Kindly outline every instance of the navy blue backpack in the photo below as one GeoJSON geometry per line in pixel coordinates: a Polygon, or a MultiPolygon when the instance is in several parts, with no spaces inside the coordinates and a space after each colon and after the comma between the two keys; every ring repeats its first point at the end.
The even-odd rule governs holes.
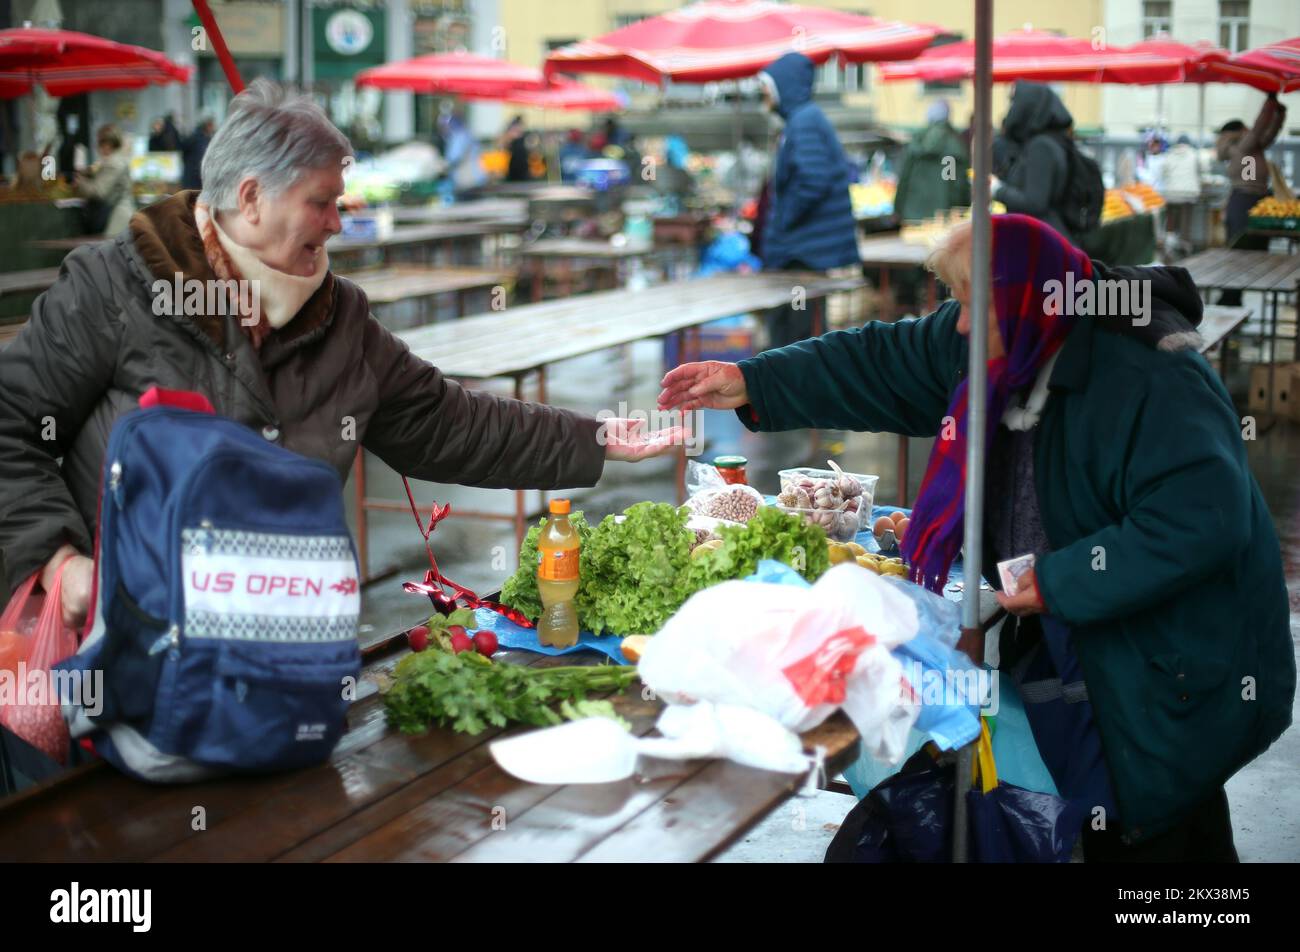
{"type": "Polygon", "coordinates": [[[341,735],[361,664],[356,636],[360,602],[357,560],[345,519],[338,476],[330,466],[271,444],[245,425],[214,415],[202,396],[153,390],[115,424],[106,451],[96,555],[96,588],[91,626],[78,652],[55,667],[78,674],[62,683],[83,685],[75,693],[64,687],[61,704],[73,738],[90,737],[97,753],[132,776],[151,781],[191,781],[225,773],[287,769],[325,761],[341,735]],[[162,402],[205,408],[204,413],[162,402]]]}

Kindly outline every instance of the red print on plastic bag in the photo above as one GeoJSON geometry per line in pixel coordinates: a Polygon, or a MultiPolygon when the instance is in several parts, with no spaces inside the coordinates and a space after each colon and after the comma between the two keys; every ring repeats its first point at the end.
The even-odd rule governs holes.
{"type": "Polygon", "coordinates": [[[845,682],[854,669],[861,653],[876,642],[876,638],[859,626],[835,632],[810,654],[783,669],[783,673],[797,694],[809,708],[825,703],[842,704],[846,695],[845,682]]]}

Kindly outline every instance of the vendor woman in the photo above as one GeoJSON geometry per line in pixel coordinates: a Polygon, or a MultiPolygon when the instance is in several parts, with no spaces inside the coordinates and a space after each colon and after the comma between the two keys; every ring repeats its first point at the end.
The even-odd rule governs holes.
{"type": "Polygon", "coordinates": [[[374,318],[358,285],[330,271],[326,242],[341,230],[337,209],[350,142],[308,98],[288,98],[274,85],[259,79],[236,97],[203,158],[203,192],[184,191],[136,213],[120,237],[74,250],[65,260],[56,283],[34,303],[29,323],[0,357],[0,606],[26,577],[40,570],[45,585],[66,560],[61,591],[65,621],[77,625],[87,613],[93,568],[90,558],[104,454],[112,425],[152,386],[201,392],[220,414],[241,421],[278,446],[329,462],[345,480],[359,443],[401,473],[421,479],[474,486],[551,489],[593,486],[607,459],[631,461],[668,450],[678,433],[648,434],[630,420],[598,420],[561,409],[506,399],[464,388],[412,353],[374,318]],[[261,296],[240,294],[215,312],[170,301],[179,285],[186,302],[209,298],[216,278],[256,282],[261,296]],[[193,281],[210,293],[190,296],[193,281]]]}
{"type": "MultiPolygon", "coordinates": [[[[1202,306],[1186,271],[1176,268],[1109,268],[1090,260],[1047,225],[1023,215],[993,218],[984,553],[985,570],[1001,560],[1033,552],[1037,561],[1014,595],[997,596],[1017,624],[1001,641],[1001,668],[1023,682],[1039,682],[1025,697],[1036,741],[1061,793],[1088,808],[1082,844],[1087,861],[1236,861],[1224,782],[1279,737],[1290,723],[1296,673],[1279,543],[1259,488],[1248,468],[1240,420],[1223,385],[1196,348],[1202,306]],[[1105,315],[1102,280],[1134,282],[1128,312],[1105,315]]],[[[833,332],[737,363],[687,363],[664,376],[660,407],[734,409],[750,430],[843,429],[937,437],[903,550],[917,580],[939,591],[962,544],[966,442],[971,233],[968,223],[951,232],[929,263],[955,297],[924,318],[833,332]]]]}

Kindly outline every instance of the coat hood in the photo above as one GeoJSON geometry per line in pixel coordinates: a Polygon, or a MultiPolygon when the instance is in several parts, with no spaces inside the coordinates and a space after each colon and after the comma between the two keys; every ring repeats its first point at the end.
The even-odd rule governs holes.
{"type": "Polygon", "coordinates": [[[1178,351],[1198,348],[1203,341],[1196,329],[1203,317],[1203,304],[1190,273],[1183,267],[1108,266],[1093,259],[1094,279],[1142,282],[1138,300],[1144,301],[1146,323],[1139,325],[1129,318],[1101,317],[1099,322],[1103,328],[1111,332],[1131,337],[1151,347],[1168,351],[1178,351]]]}
{"type": "Polygon", "coordinates": [[[1012,101],[1003,124],[1006,135],[1015,142],[1023,144],[1034,136],[1044,132],[1064,131],[1073,125],[1073,118],[1055,92],[1046,84],[1018,81],[1015,85],[1012,101]]]}
{"type": "Polygon", "coordinates": [[[763,70],[772,80],[776,87],[778,95],[777,112],[786,120],[794,110],[811,100],[812,96],[815,68],[811,60],[803,54],[792,52],[784,55],[763,70]]]}

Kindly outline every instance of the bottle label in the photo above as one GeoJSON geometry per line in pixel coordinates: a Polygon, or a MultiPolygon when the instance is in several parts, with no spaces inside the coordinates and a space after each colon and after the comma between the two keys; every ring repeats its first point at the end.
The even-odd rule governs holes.
{"type": "Polygon", "coordinates": [[[579,577],[579,550],[575,549],[553,550],[546,552],[539,551],[538,578],[547,581],[576,581],[579,577]]]}

